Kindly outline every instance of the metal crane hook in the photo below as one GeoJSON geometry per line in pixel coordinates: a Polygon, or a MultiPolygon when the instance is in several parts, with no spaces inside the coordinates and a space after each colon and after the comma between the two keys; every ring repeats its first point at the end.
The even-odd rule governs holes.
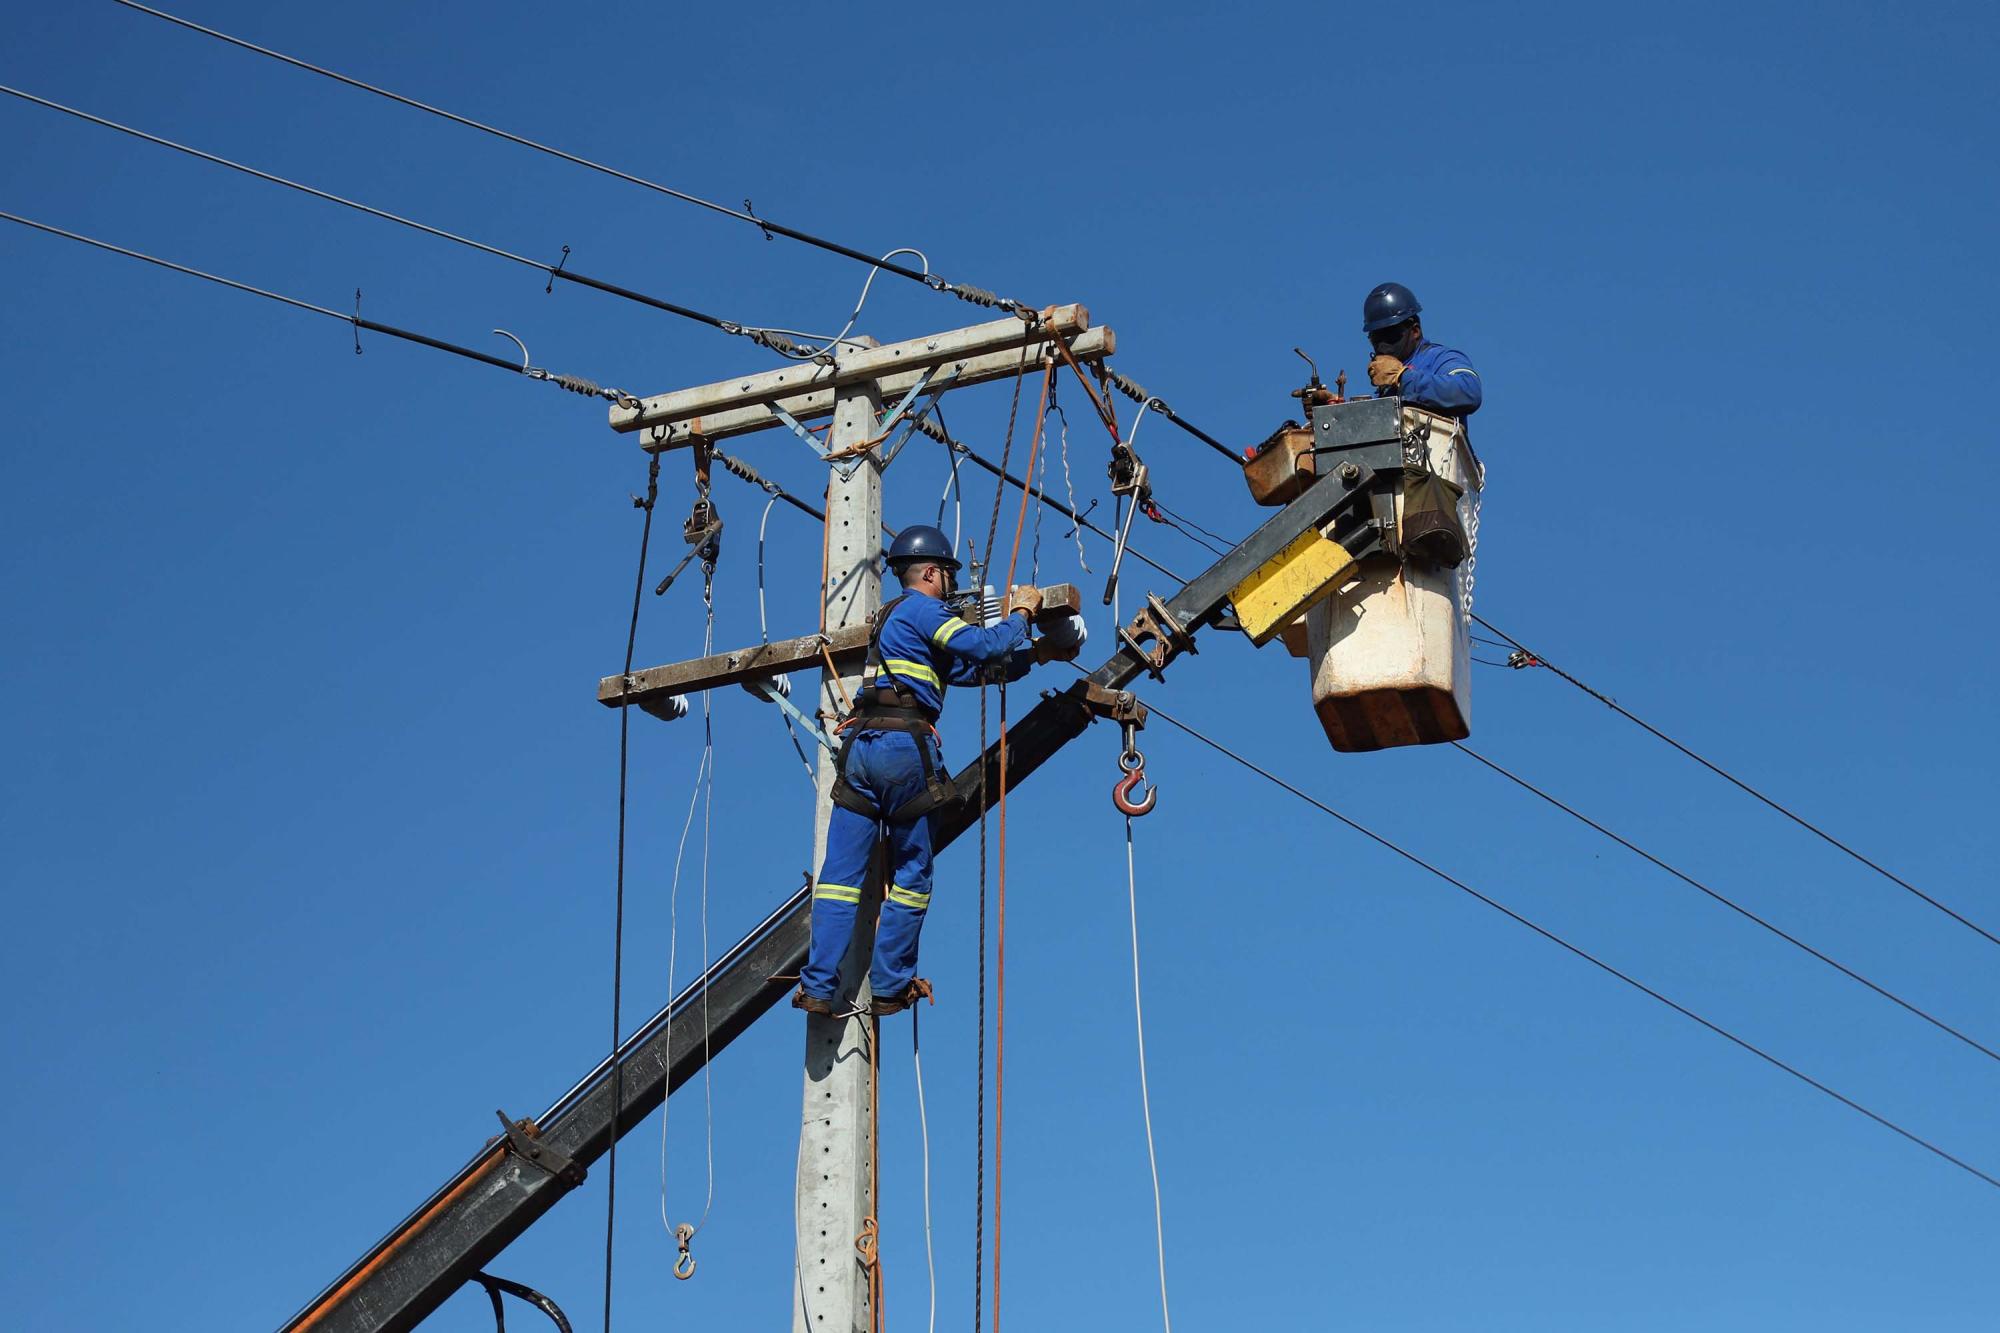
{"type": "Polygon", "coordinates": [[[692,1224],[683,1223],[676,1227],[674,1234],[680,1250],[673,1269],[675,1277],[680,1280],[690,1279],[695,1274],[697,1263],[689,1248],[696,1229],[692,1224]]]}
{"type": "Polygon", "coordinates": [[[1157,786],[1149,786],[1141,800],[1135,801],[1131,797],[1135,789],[1146,780],[1143,755],[1137,749],[1128,749],[1119,757],[1119,765],[1125,775],[1114,785],[1112,797],[1114,806],[1129,818],[1141,817],[1151,812],[1156,805],[1158,794],[1157,786]]]}

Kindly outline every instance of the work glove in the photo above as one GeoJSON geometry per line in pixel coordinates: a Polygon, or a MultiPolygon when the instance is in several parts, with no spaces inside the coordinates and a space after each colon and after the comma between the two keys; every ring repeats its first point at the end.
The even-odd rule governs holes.
{"type": "Polygon", "coordinates": [[[1367,369],[1370,380],[1378,388],[1387,387],[1398,383],[1406,368],[1403,362],[1392,356],[1385,354],[1378,354],[1371,359],[1367,369]]]}
{"type": "Polygon", "coordinates": [[[1012,614],[1018,611],[1024,612],[1031,621],[1041,612],[1044,599],[1040,589],[1032,586],[1024,586],[1013,589],[1010,593],[1007,601],[1006,614],[1012,614]]]}
{"type": "Polygon", "coordinates": [[[1080,642],[1065,645],[1054,638],[1044,636],[1036,639],[1033,648],[1034,661],[1038,664],[1045,664],[1055,661],[1074,661],[1079,654],[1081,646],[1080,642]]]}

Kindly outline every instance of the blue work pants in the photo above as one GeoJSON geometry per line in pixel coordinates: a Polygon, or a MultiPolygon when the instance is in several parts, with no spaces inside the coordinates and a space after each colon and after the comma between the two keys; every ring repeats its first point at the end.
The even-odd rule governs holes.
{"type": "MultiPolygon", "coordinates": [[[[933,874],[931,816],[900,822],[869,818],[838,805],[832,810],[825,859],[813,893],[810,953],[800,979],[804,993],[831,1000],[836,990],[839,968],[851,940],[862,893],[878,837],[885,842],[888,883],[878,922],[870,971],[872,992],[879,996],[901,995],[915,975],[920,933],[930,900],[933,874]]],[[[845,773],[849,784],[885,816],[926,791],[921,746],[927,748],[933,768],[942,773],[942,754],[935,738],[901,731],[864,730],[847,746],[845,773]]]]}

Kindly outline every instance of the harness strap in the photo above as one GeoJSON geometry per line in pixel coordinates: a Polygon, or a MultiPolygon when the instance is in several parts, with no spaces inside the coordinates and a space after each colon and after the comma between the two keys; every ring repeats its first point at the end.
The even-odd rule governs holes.
{"type": "Polygon", "coordinates": [[[891,711],[878,705],[879,711],[857,713],[842,729],[847,732],[836,758],[836,775],[830,795],[834,803],[871,820],[901,823],[914,821],[960,799],[951,781],[939,772],[926,739],[936,731],[922,710],[913,709],[908,716],[900,710],[891,711]],[[854,730],[882,730],[903,731],[915,737],[923,772],[924,790],[885,814],[877,804],[866,797],[848,781],[845,772],[848,755],[854,739],[854,730]]]}

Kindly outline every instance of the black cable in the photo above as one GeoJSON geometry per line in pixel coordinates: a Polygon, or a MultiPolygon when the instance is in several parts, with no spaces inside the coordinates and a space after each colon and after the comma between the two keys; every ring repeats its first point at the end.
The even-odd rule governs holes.
{"type": "Polygon", "coordinates": [[[1147,405],[1152,412],[1164,416],[1186,432],[1201,440],[1240,468],[1244,460],[1231,448],[1178,415],[1169,405],[1126,376],[1105,366],[1106,380],[1132,401],[1147,405]]]}
{"type": "Polygon", "coordinates": [[[2000,1062],[1999,1053],[1797,938],[1709,886],[1697,880],[1568,805],[1551,794],[1462,743],[1454,742],[1456,748],[1476,761],[1725,906],[1760,927],[1988,1057],[2000,1062]]]}
{"type": "Polygon", "coordinates": [[[767,331],[740,324],[584,274],[565,265],[554,265],[374,206],[220,156],[2,84],[2,93],[270,183],[545,273],[550,278],[586,287],[685,318],[736,336],[753,337],[767,331]]]}
{"type": "Polygon", "coordinates": [[[896,275],[975,304],[1021,313],[1027,307],[975,286],[948,282],[936,276],[773,221],[746,209],[741,211],[443,109],[132,0],[117,0],[120,4],[187,29],[457,124],[755,226],[768,235],[776,234],[896,275]]]}
{"type": "Polygon", "coordinates": [[[653,454],[649,460],[646,497],[634,497],[634,504],[644,512],[635,588],[621,682],[616,870],[614,925],[614,966],[611,1029],[612,1102],[611,1135],[607,1150],[607,1203],[605,1245],[604,1330],[611,1333],[617,1144],[623,1105],[623,1065],[619,1056],[622,1019],[622,951],[629,759],[630,693],[637,632],[644,591],[651,524],[658,494],[659,454],[653,454]]]}
{"type": "Polygon", "coordinates": [[[1224,549],[1218,551],[1210,547],[1212,553],[1225,554],[1239,544],[1237,540],[1221,536],[1188,516],[1161,503],[1155,494],[1154,507],[1177,525],[1186,525],[1183,533],[1193,539],[1195,531],[1224,549]],[[1194,532],[1186,532],[1190,527],[1194,532]]]}
{"type": "Polygon", "coordinates": [[[349,314],[114,244],[1,210],[0,219],[100,249],[336,320],[351,326],[444,352],[513,373],[616,402],[634,401],[620,390],[597,387],[578,377],[556,375],[490,354],[354,314],[349,314]]]}
{"type": "Polygon", "coordinates": [[[496,1322],[496,1333],[505,1333],[505,1316],[501,1297],[504,1292],[536,1307],[552,1321],[560,1333],[572,1333],[572,1326],[560,1307],[548,1296],[526,1285],[480,1272],[472,1278],[484,1288],[489,1297],[496,1322]]]}
{"type": "Polygon", "coordinates": [[[1392,852],[1608,974],[1784,1072],[1993,1187],[2000,1190],[2000,1180],[1864,1106],[1602,960],[1322,802],[1147,701],[1150,713],[1283,789],[1392,852]]]}
{"type": "Polygon", "coordinates": [[[2000,938],[1793,811],[1644,720],[1483,618],[1475,614],[1471,618],[1567,682],[1710,771],[1883,877],[1992,943],[2000,946],[2000,938]]]}

